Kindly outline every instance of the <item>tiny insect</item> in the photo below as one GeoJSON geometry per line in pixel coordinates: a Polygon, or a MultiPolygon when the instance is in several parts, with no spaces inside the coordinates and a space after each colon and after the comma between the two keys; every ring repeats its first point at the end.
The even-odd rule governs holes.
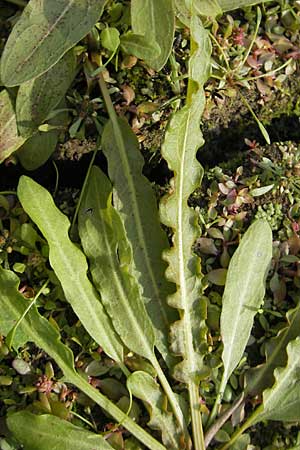
{"type": "Polygon", "coordinates": [[[85,214],[92,214],[93,212],[93,208],[88,208],[85,210],[85,214]]]}

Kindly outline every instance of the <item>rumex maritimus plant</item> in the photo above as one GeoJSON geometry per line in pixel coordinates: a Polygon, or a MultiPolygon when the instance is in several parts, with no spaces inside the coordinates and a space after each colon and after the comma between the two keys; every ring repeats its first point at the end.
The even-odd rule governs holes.
{"type": "MultiPolygon", "coordinates": [[[[271,258],[272,241],[270,228],[264,220],[256,221],[246,233],[229,266],[221,316],[221,333],[223,340],[223,375],[214,407],[207,422],[211,426],[204,437],[199,384],[211,376],[207,348],[206,303],[200,259],[191,251],[193,244],[200,232],[194,210],[188,206],[188,197],[201,182],[203,170],[194,156],[203,143],[200,124],[205,101],[203,86],[210,73],[210,40],[199,15],[217,13],[224,8],[223,3],[178,2],[175,6],[190,29],[190,58],[186,103],[171,119],[161,153],[174,174],[170,191],[160,202],[160,220],[172,230],[172,245],[159,225],[159,214],[150,184],[142,174],[142,160],[135,135],[125,121],[115,114],[100,67],[96,67],[93,76],[98,78],[109,117],[102,135],[101,146],[107,159],[109,179],[96,167],[91,169],[79,206],[78,225],[83,251],[68,237],[69,221],[55,206],[50,194],[28,177],[21,177],[18,189],[18,196],[24,209],[43,234],[49,245],[49,260],[75,313],[89,334],[122,369],[128,391],[145,403],[150,415],[149,428],[161,431],[161,442],[137,424],[117,406],[86,381],[75,369],[71,350],[61,342],[58,331],[33,307],[25,314],[27,302],[18,290],[18,280],[12,272],[0,269],[3,312],[0,321],[1,333],[7,336],[22,315],[23,319],[16,329],[12,344],[15,349],[27,341],[33,341],[53,358],[64,373],[64,378],[91,398],[144,445],[150,449],[179,448],[204,450],[223,423],[251,392],[248,386],[233,406],[216,420],[223,392],[230,376],[242,357],[249,338],[255,314],[263,301],[265,278],[271,258]],[[128,371],[124,356],[129,350],[148,360],[157,374],[157,380],[145,371],[128,371]],[[183,394],[178,394],[167,378],[155,350],[159,352],[172,376],[188,391],[188,407],[183,394]],[[86,275],[89,268],[92,280],[86,275]]],[[[35,433],[46,435],[45,443],[38,441],[39,448],[57,445],[67,448],[112,448],[104,437],[83,431],[48,415],[34,416],[26,411],[9,414],[7,421],[8,428],[27,449],[34,449],[35,433]],[[66,426],[70,432],[66,438],[61,430],[66,426]],[[31,432],[23,436],[24,427],[31,432]]],[[[297,420],[298,414],[293,402],[299,398],[297,383],[299,368],[296,355],[299,350],[299,339],[288,344],[287,358],[274,373],[275,381],[264,387],[264,402],[222,448],[228,448],[249,425],[268,418],[297,420]]],[[[133,33],[124,37],[122,45],[141,56],[143,49],[141,43],[149,30],[142,27],[139,11],[140,2],[133,1],[133,33]]],[[[38,75],[30,66],[25,77],[28,58],[33,58],[37,51],[32,47],[31,52],[17,68],[15,82],[8,77],[10,60],[4,57],[2,77],[5,83],[28,83],[38,75]]],[[[143,58],[156,69],[165,63],[170,47],[163,40],[164,48],[158,45],[160,37],[154,32],[150,52],[143,58]]],[[[70,37],[60,55],[49,59],[47,68],[41,63],[39,70],[41,76],[54,68],[60,57],[68,52],[80,36],[70,37]]],[[[150,1],[146,4],[156,21],[160,5],[150,1]]],[[[62,13],[67,19],[74,2],[67,2],[62,13]]],[[[28,8],[24,20],[31,20],[36,11],[28,8]]],[[[81,2],[92,12],[96,2],[81,2]]],[[[170,13],[174,13],[173,2],[166,2],[170,13]]],[[[25,25],[21,23],[19,33],[25,33],[25,25]]],[[[172,35],[174,27],[168,26],[172,35]]],[[[44,43],[49,36],[43,35],[44,43]]]]}

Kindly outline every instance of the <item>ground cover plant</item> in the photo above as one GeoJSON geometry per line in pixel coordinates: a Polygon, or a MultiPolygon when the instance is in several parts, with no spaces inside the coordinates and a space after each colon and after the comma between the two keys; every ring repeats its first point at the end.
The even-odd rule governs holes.
{"type": "MultiPolygon", "coordinates": [[[[2,449],[80,448],[157,449],[254,448],[248,428],[268,420],[292,423],[299,422],[299,336],[297,295],[298,281],[298,210],[297,147],[281,145],[286,162],[280,170],[260,149],[257,143],[247,140],[252,168],[261,171],[259,177],[252,173],[242,179],[243,167],[230,176],[220,166],[205,174],[195,155],[205,142],[200,128],[206,103],[204,87],[213,73],[221,91],[229,79],[233,87],[269,77],[294,65],[293,55],[274,69],[268,63],[266,72],[253,75],[242,73],[257,36],[265,2],[245,1],[142,1],[121,2],[90,1],[10,2],[26,8],[16,19],[1,56],[0,161],[19,160],[25,169],[34,170],[48,159],[67,128],[73,137],[86,132],[91,124],[99,136],[71,221],[56,206],[50,193],[26,174],[19,179],[17,193],[3,192],[1,199],[2,215],[2,245],[0,275],[2,313],[0,319],[2,360],[15,352],[13,367],[24,379],[33,375],[24,355],[38,350],[36,359],[51,358],[32,389],[29,377],[23,394],[39,393],[32,404],[22,404],[16,397],[8,398],[4,410],[2,449]],[[173,109],[161,148],[161,155],[173,176],[168,187],[158,201],[150,183],[143,174],[143,160],[136,135],[125,119],[117,114],[112,99],[114,92],[107,67],[113,63],[117,72],[120,57],[127,65],[139,57],[151,71],[161,72],[169,60],[172,69],[173,109]],[[254,3],[263,5],[250,8],[256,18],[252,38],[234,66],[230,65],[222,47],[217,43],[212,57],[216,19],[224,13],[254,3]],[[267,284],[278,303],[288,289],[287,275],[294,277],[295,305],[287,305],[273,334],[264,336],[260,358],[246,357],[256,332],[257,314],[266,331],[274,310],[262,311],[268,273],[273,277],[267,284]],[[283,215],[272,214],[263,203],[244,229],[252,199],[282,191],[287,193],[287,205],[283,205],[290,221],[286,226],[285,249],[277,248],[272,260],[272,229],[276,239],[277,226],[283,215]],[[78,93],[65,96],[78,71],[83,69],[89,93],[97,87],[99,94],[92,102],[87,94],[84,113],[70,124],[71,107],[82,101],[78,93]],[[176,22],[189,43],[185,75],[180,78],[173,50],[176,22]],[[104,172],[93,163],[100,148],[105,158],[104,172]],[[106,429],[90,413],[95,403],[106,429]],[[35,278],[35,293],[26,284],[26,280],[35,278]],[[65,312],[73,319],[74,327],[69,327],[65,312]],[[181,79],[186,79],[186,94],[182,93],[181,79]],[[204,199],[208,194],[208,209],[203,208],[204,199]],[[5,231],[3,226],[8,220],[10,231],[5,231]],[[101,113],[105,106],[108,116],[101,113]]],[[[243,100],[265,140],[270,143],[268,132],[244,95],[243,100]]],[[[289,4],[281,9],[298,23],[299,17],[289,4]]],[[[10,376],[0,374],[1,385],[11,386],[10,376]]],[[[134,93],[127,88],[124,95],[129,102],[134,93]]]]}

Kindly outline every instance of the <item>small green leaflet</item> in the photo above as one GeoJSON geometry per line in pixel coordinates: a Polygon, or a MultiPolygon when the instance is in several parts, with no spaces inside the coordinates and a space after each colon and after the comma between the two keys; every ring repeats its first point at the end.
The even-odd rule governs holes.
{"type": "Polygon", "coordinates": [[[15,86],[39,76],[56,64],[59,59],[89,32],[101,16],[107,0],[30,0],[13,29],[7,41],[1,59],[1,80],[5,86],[15,86]]]}

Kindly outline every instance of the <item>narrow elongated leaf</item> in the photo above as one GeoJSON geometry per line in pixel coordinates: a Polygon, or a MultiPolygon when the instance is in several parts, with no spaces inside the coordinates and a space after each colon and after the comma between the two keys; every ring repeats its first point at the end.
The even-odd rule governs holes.
{"type": "Polygon", "coordinates": [[[136,353],[150,360],[154,358],[154,348],[155,338],[154,331],[142,299],[140,286],[132,273],[132,253],[130,245],[127,241],[125,229],[118,213],[111,204],[112,196],[112,187],[110,181],[97,167],[93,166],[81,206],[79,217],[79,232],[84,250],[90,262],[90,269],[94,283],[101,295],[102,301],[111,319],[116,330],[127,347],[136,353]]]}
{"type": "Polygon", "coordinates": [[[5,89],[0,94],[0,163],[2,162],[15,151],[22,146],[25,141],[23,137],[19,136],[17,128],[16,118],[13,106],[8,93],[5,89]]]}
{"type": "Polygon", "coordinates": [[[7,86],[15,86],[39,76],[56,64],[59,59],[89,32],[102,15],[107,0],[30,0],[23,12],[21,17],[14,27],[8,39],[1,58],[1,79],[3,84],[7,86]]]}
{"type": "Polygon", "coordinates": [[[285,366],[287,361],[287,355],[286,350],[288,343],[300,335],[300,306],[288,312],[287,317],[288,326],[280,331],[277,336],[269,340],[265,344],[266,363],[249,370],[246,374],[246,394],[257,395],[267,388],[272,386],[274,382],[274,377],[273,373],[275,368],[285,366]]]}
{"type": "Polygon", "coordinates": [[[268,0],[222,0],[218,0],[222,10],[225,12],[226,11],[230,11],[235,9],[253,5],[266,2],[271,0],[268,0]]]}
{"type": "Polygon", "coordinates": [[[203,170],[196,159],[196,153],[198,149],[204,142],[199,126],[205,103],[205,99],[202,85],[209,75],[210,59],[210,40],[199,19],[194,15],[191,21],[191,33],[197,47],[191,57],[190,64],[190,77],[195,81],[197,89],[189,104],[174,115],[168,128],[162,150],[162,154],[168,163],[169,167],[175,173],[172,182],[172,193],[163,199],[160,205],[161,217],[164,224],[172,228],[174,232],[172,249],[165,252],[165,257],[169,264],[166,274],[171,281],[177,284],[177,291],[169,300],[169,304],[181,311],[181,320],[172,325],[172,350],[177,354],[182,356],[183,360],[175,369],[175,377],[180,380],[190,385],[197,385],[204,369],[203,364],[203,355],[200,349],[204,331],[201,319],[205,319],[206,311],[205,301],[201,301],[201,280],[200,259],[192,253],[192,246],[199,232],[196,214],[187,204],[190,195],[201,182],[203,170]]]}
{"type": "Polygon", "coordinates": [[[144,36],[150,40],[158,44],[160,48],[160,53],[157,57],[150,59],[143,58],[152,68],[158,71],[164,66],[170,54],[173,43],[175,28],[175,15],[173,3],[173,0],[131,0],[131,13],[132,29],[135,34],[144,36]]]}
{"type": "Polygon", "coordinates": [[[287,366],[284,368],[279,368],[274,371],[275,383],[273,387],[264,391],[263,396],[263,403],[259,410],[259,414],[255,414],[255,418],[254,423],[264,420],[293,421],[300,421],[300,339],[299,337],[288,344],[287,350],[288,358],[287,366]]]}
{"type": "Polygon", "coordinates": [[[113,207],[111,203],[112,197],[112,186],[106,176],[98,169],[94,167],[91,172],[90,179],[85,194],[79,218],[80,235],[86,252],[90,261],[90,267],[93,280],[101,295],[103,303],[112,320],[114,327],[127,347],[150,361],[157,372],[159,378],[168,396],[177,418],[182,428],[187,433],[183,415],[181,408],[164,375],[158,363],[154,352],[155,336],[153,327],[146,310],[141,294],[141,290],[136,278],[133,273],[133,261],[131,247],[127,240],[125,229],[119,214],[113,207]]]}
{"type": "Polygon", "coordinates": [[[26,411],[23,411],[11,414],[7,417],[7,426],[17,440],[21,443],[24,450],[47,450],[51,449],[68,450],[106,450],[113,449],[103,437],[98,434],[90,432],[52,415],[36,415],[26,411]]]}
{"type": "Polygon", "coordinates": [[[180,440],[181,432],[176,423],[172,414],[166,410],[166,398],[159,386],[156,382],[147,372],[137,371],[130,375],[130,376],[127,380],[127,389],[136,397],[142,400],[147,405],[150,417],[148,425],[151,429],[158,430],[162,433],[162,438],[164,445],[171,450],[181,449],[180,440]]]}
{"type": "MultiPolygon", "coordinates": [[[[81,390],[109,414],[119,423],[120,423],[147,447],[153,450],[165,450],[165,447],[162,445],[140,427],[126,414],[121,410],[98,390],[89,384],[89,382],[75,371],[73,354],[69,348],[60,341],[60,336],[57,330],[43,317],[39,314],[35,305],[33,305],[20,324],[15,336],[14,347],[26,341],[34,342],[37,346],[45,351],[50,357],[54,359],[65,375],[65,381],[69,382],[81,390]]],[[[19,279],[12,271],[5,270],[0,266],[0,291],[6,294],[0,296],[0,305],[2,313],[0,315],[0,333],[5,336],[11,331],[11,325],[14,325],[23,314],[28,305],[28,301],[21,294],[18,289],[19,285],[19,279]]]]}
{"type": "Polygon", "coordinates": [[[121,364],[123,359],[123,347],[101,303],[98,295],[87,276],[87,262],[83,252],[69,239],[68,232],[70,224],[68,218],[59,211],[48,191],[28,177],[21,176],[18,187],[18,196],[25,211],[37,225],[48,242],[49,246],[49,257],[50,263],[62,285],[66,297],[85,328],[92,337],[104,350],[109,356],[121,364]]]}
{"type": "Polygon", "coordinates": [[[74,52],[71,50],[56,64],[48,71],[39,77],[22,84],[19,89],[16,102],[16,111],[18,130],[21,136],[26,138],[30,137],[47,118],[49,114],[58,104],[64,96],[74,77],[75,73],[76,62],[74,52]]]}
{"type": "Polygon", "coordinates": [[[221,334],[224,346],[222,357],[224,365],[224,372],[220,391],[222,392],[226,385],[228,379],[240,360],[247,344],[253,324],[254,317],[263,301],[265,290],[265,280],[272,256],[272,232],[267,220],[256,220],[248,229],[243,237],[239,246],[231,259],[228,270],[225,288],[223,296],[221,318],[221,334]]]}
{"type": "Polygon", "coordinates": [[[156,345],[166,360],[169,354],[168,343],[169,324],[177,317],[175,312],[167,304],[166,297],[172,290],[172,285],[165,280],[164,276],[166,264],[162,259],[162,251],[168,247],[168,240],[160,226],[154,193],[149,182],[142,174],[143,159],[140,153],[137,139],[128,124],[123,119],[117,119],[113,122],[109,121],[105,127],[102,137],[102,148],[108,160],[108,167],[109,175],[119,200],[119,211],[123,220],[128,238],[132,246],[135,267],[139,273],[139,280],[143,288],[143,295],[147,300],[146,308],[156,331],[156,345]]]}
{"type": "Polygon", "coordinates": [[[173,248],[165,252],[165,257],[169,264],[166,274],[169,280],[177,284],[177,292],[169,297],[169,304],[180,311],[180,320],[173,324],[171,330],[171,348],[174,353],[182,357],[182,361],[174,367],[174,376],[188,385],[190,410],[192,418],[194,442],[195,448],[204,448],[201,414],[199,407],[199,384],[200,378],[207,375],[207,370],[204,364],[204,354],[206,346],[206,303],[202,293],[200,259],[193,254],[192,247],[199,232],[196,213],[188,206],[188,199],[190,195],[201,182],[203,170],[196,160],[196,153],[198,149],[204,142],[200,128],[200,123],[205,103],[203,85],[210,73],[210,58],[211,50],[210,39],[199,18],[193,14],[190,23],[192,45],[189,69],[189,86],[187,102],[186,106],[176,113],[171,121],[165,137],[162,153],[174,175],[171,185],[173,191],[161,201],[161,217],[164,224],[173,229],[173,248]]]}

